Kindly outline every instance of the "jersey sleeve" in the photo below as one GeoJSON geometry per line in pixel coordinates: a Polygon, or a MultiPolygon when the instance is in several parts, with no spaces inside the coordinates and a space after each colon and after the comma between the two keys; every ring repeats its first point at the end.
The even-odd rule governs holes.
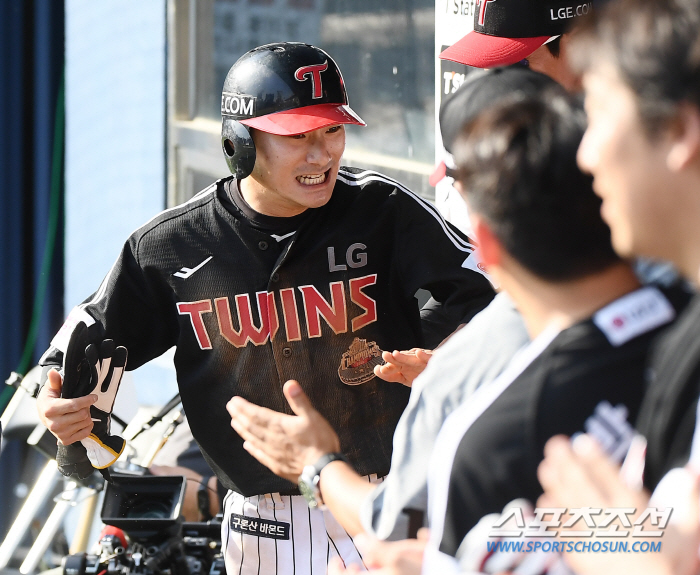
{"type": "Polygon", "coordinates": [[[463,234],[444,220],[435,207],[412,193],[406,193],[403,197],[401,220],[396,244],[398,252],[397,260],[408,296],[412,296],[419,289],[426,289],[432,296],[421,311],[421,320],[426,347],[435,347],[461,324],[466,323],[489,303],[495,295],[492,286],[481,269],[474,253],[475,245],[463,234]]]}
{"type": "Polygon", "coordinates": [[[127,369],[132,370],[160,355],[176,343],[178,328],[172,295],[155,266],[142,266],[138,260],[139,236],[134,235],[125,244],[117,260],[95,292],[71,311],[62,327],[53,339],[50,347],[40,359],[40,365],[60,365],[73,329],[79,321],[83,321],[90,327],[91,337],[97,340],[112,338],[117,345],[125,346],[129,354],[127,369]]]}

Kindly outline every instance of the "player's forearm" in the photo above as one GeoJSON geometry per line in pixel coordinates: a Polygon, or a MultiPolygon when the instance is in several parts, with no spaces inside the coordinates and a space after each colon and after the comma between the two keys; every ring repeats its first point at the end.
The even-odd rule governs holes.
{"type": "Polygon", "coordinates": [[[352,537],[363,531],[359,514],[360,507],[364,499],[376,486],[357,474],[350,465],[342,461],[335,461],[323,467],[320,477],[320,484],[321,494],[325,504],[336,519],[352,537]]]}

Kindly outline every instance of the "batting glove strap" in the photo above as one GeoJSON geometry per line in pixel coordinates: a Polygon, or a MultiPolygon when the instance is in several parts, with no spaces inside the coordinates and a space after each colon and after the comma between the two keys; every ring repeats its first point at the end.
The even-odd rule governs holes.
{"type": "Polygon", "coordinates": [[[122,437],[115,435],[110,435],[109,431],[111,419],[110,414],[96,408],[92,406],[90,411],[93,422],[93,430],[89,437],[80,441],[84,447],[87,453],[87,457],[94,468],[99,469],[103,469],[113,464],[119,457],[123,451],[125,446],[125,441],[122,437]]]}
{"type": "Polygon", "coordinates": [[[89,459],[85,447],[79,442],[69,445],[58,444],[56,458],[58,469],[65,477],[76,477],[79,479],[84,479],[88,477],[93,473],[94,469],[89,459]]]}

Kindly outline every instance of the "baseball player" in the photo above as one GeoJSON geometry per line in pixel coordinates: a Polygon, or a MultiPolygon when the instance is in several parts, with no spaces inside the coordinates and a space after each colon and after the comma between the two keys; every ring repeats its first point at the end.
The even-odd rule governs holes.
{"type": "Polygon", "coordinates": [[[479,118],[457,145],[458,182],[471,209],[484,260],[518,306],[533,341],[517,354],[491,386],[483,388],[446,420],[435,443],[429,475],[429,521],[432,541],[427,548],[427,571],[457,555],[464,538],[485,514],[498,513],[513,499],[526,499],[534,503],[542,492],[536,473],[547,440],[556,435],[587,431],[599,439],[612,458],[621,460],[629,448],[645,388],[646,363],[654,339],[683,309],[691,296],[679,286],[666,289],[641,285],[630,265],[613,252],[609,230],[600,217],[600,200],[593,193],[591,179],[576,168],[576,152],[586,124],[581,109],[561,97],[544,96],[498,106],[479,118]],[[521,245],[537,246],[536,258],[519,250],[521,245]],[[518,210],[503,209],[518,204],[518,210]]]}
{"type": "MultiPolygon", "coordinates": [[[[307,491],[312,509],[295,484],[271,473],[245,451],[242,438],[232,430],[225,404],[234,395],[279,412],[292,413],[281,390],[286,379],[303,379],[305,392],[339,433],[332,459],[344,458],[369,482],[388,473],[393,430],[408,400],[407,387],[378,380],[373,373],[383,350],[433,346],[485,306],[494,296],[488,280],[477,271],[471,242],[443,220],[434,208],[398,183],[376,172],[339,167],[344,147],[344,124],[364,124],[349,106],[341,73],[332,58],[320,49],[296,42],[262,46],[243,55],[228,73],[222,93],[222,147],[233,176],[219,180],[182,205],[161,213],[131,235],[99,290],[73,311],[42,360],[43,365],[60,365],[76,334],[73,326],[87,325],[89,340],[110,339],[128,350],[128,368],[136,368],[174,345],[180,395],[194,437],[222,484],[230,490],[225,500],[222,541],[229,573],[325,573],[328,557],[340,556],[347,565],[362,561],[348,535],[307,491]],[[420,311],[413,296],[418,288],[428,289],[433,297],[420,311]]],[[[65,445],[84,439],[92,432],[87,408],[100,393],[69,399],[59,397],[62,380],[52,371],[38,401],[41,417],[65,445]]]]}

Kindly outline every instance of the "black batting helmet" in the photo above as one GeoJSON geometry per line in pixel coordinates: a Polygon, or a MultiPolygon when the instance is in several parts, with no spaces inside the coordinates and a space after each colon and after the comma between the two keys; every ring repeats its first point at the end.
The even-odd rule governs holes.
{"type": "Polygon", "coordinates": [[[230,69],[224,83],[221,102],[222,126],[222,147],[230,170],[239,180],[247,177],[253,170],[256,153],[249,127],[279,135],[295,135],[338,124],[366,125],[349,106],[342,75],[336,63],[325,51],[311,45],[290,42],[270,44],[253,49],[242,56],[230,69]]]}

